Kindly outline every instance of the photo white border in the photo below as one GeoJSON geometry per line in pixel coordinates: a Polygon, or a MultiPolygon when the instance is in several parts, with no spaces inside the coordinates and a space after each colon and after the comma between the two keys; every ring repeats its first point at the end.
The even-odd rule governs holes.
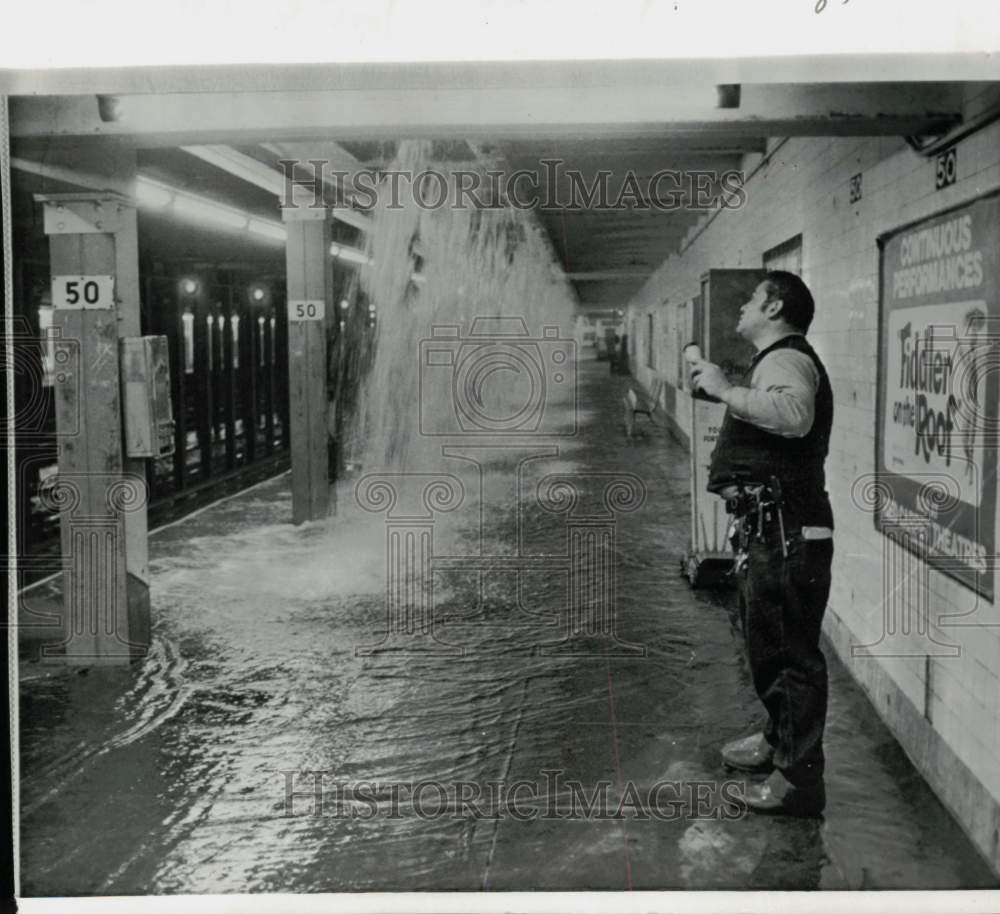
{"type": "MultiPolygon", "coordinates": [[[[1000,78],[1000,4],[992,0],[953,0],[935,4],[910,0],[830,0],[820,14],[813,0],[626,0],[599,4],[564,0],[422,0],[372,0],[350,3],[308,0],[282,5],[262,0],[179,0],[165,16],[130,0],[55,0],[47,3],[16,2],[5,11],[0,43],[0,94],[161,91],[198,86],[239,91],[243,80],[294,81],[303,64],[329,65],[395,62],[571,61],[670,59],[714,82],[851,81],[863,73],[865,80],[983,80],[1000,78]]],[[[420,912],[791,911],[914,912],[988,912],[1000,909],[999,892],[814,892],[457,893],[96,897],[64,899],[19,898],[22,912],[90,911],[209,912],[420,912]]],[[[16,842],[17,778],[17,673],[16,624],[8,632],[16,842]]],[[[10,329],[11,275],[5,270],[6,321],[10,329]]],[[[4,257],[9,263],[13,240],[5,232],[4,257]]],[[[16,594],[11,583],[9,610],[16,614],[16,594]]],[[[13,461],[8,459],[8,488],[13,491],[13,461]]],[[[7,151],[4,136],[0,166],[5,171],[7,151]]]]}

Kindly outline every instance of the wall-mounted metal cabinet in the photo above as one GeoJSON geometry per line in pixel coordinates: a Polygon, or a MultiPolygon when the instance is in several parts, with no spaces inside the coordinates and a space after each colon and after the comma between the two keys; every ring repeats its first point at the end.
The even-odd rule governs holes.
{"type": "Polygon", "coordinates": [[[158,458],[174,453],[174,423],[172,411],[168,342],[166,336],[145,336],[121,339],[121,368],[125,443],[127,456],[135,458],[158,458]]]}

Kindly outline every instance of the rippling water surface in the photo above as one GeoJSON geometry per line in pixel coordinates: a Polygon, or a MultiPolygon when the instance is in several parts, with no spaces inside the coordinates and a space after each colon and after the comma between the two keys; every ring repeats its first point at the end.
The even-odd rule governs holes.
{"type": "Polygon", "coordinates": [[[23,888],[26,894],[405,890],[404,889],[917,888],[991,885],[992,877],[837,664],[834,664],[828,751],[830,804],[824,820],[695,817],[689,795],[673,817],[567,819],[471,815],[468,807],[419,818],[405,797],[394,799],[392,786],[431,780],[489,794],[490,782],[545,796],[546,770],[589,787],[610,781],[612,810],[629,782],[646,796],[652,785],[724,781],[717,748],[759,720],[729,608],[730,597],[692,592],[679,576],[677,558],[686,542],[688,494],[686,454],[660,428],[629,444],[619,428],[620,381],[602,363],[583,363],[582,435],[516,468],[532,450],[495,450],[480,462],[444,457],[430,472],[455,474],[463,483],[464,503],[434,520],[433,555],[498,558],[464,571],[460,561],[434,574],[435,638],[396,639],[396,650],[367,653],[386,626],[386,517],[357,507],[353,489],[358,475],[338,491],[338,517],[293,528],[284,476],[156,534],[151,541],[156,640],[149,658],[130,669],[42,675],[36,666],[21,688],[23,888]],[[583,643],[582,651],[553,651],[570,628],[566,517],[540,509],[533,493],[548,473],[577,474],[581,512],[597,502],[605,479],[596,474],[634,473],[646,486],[645,504],[617,518],[615,543],[605,545],[617,571],[615,643],[583,643]],[[354,818],[335,787],[372,782],[354,818]],[[548,562],[518,574],[502,561],[513,556],[549,556],[548,562]],[[325,814],[316,814],[312,785],[324,787],[325,814]]]}

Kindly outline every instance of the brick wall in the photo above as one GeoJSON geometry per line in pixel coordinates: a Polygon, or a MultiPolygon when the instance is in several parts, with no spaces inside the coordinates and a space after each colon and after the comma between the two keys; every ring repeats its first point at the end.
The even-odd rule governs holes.
{"type": "MultiPolygon", "coordinates": [[[[653,313],[661,333],[655,373],[641,360],[632,369],[647,388],[658,376],[676,384],[678,352],[670,341],[685,312],[677,306],[698,294],[701,275],[710,268],[760,268],[763,253],[801,233],[803,276],[815,295],[818,312],[809,336],[829,371],[836,399],[834,428],[827,470],[837,529],[833,588],[827,630],[833,644],[927,778],[1000,871],[1000,601],[991,606],[963,586],[894,547],[874,528],[871,511],[858,503],[858,480],[874,471],[877,333],[879,308],[877,239],[880,234],[1000,188],[1000,123],[992,123],[958,143],[958,178],[953,186],[935,191],[935,161],[918,155],[900,138],[797,138],[771,141],[765,154],[746,157],[746,206],[703,218],[687,237],[681,254],[666,260],[630,304],[629,313],[638,332],[637,352],[645,352],[646,314],[653,313]],[[885,636],[887,618],[912,625],[910,635],[885,636]],[[861,173],[863,199],[849,203],[849,180],[861,173]],[[931,621],[927,631],[917,631],[921,613],[931,621]],[[964,771],[961,777],[948,774],[957,765],[964,771]]],[[[965,115],[972,115],[997,98],[995,89],[969,87],[965,115]]],[[[685,433],[690,433],[690,398],[679,390],[673,418],[685,433]]]]}

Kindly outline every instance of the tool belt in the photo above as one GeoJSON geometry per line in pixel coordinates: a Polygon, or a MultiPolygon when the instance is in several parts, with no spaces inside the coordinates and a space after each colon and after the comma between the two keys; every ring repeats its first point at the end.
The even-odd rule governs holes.
{"type": "Polygon", "coordinates": [[[726,500],[726,511],[732,515],[728,536],[736,557],[731,574],[737,574],[745,570],[748,563],[750,542],[754,540],[763,543],[780,544],[782,556],[787,559],[790,540],[789,535],[800,536],[804,540],[828,540],[832,538],[832,529],[827,527],[805,526],[799,527],[794,517],[787,514],[779,480],[773,475],[767,484],[738,483],[738,493],[726,500]]]}
{"type": "Polygon", "coordinates": [[[783,555],[787,556],[786,528],[781,487],[776,477],[772,477],[767,484],[740,484],[737,494],[726,500],[726,511],[733,516],[729,533],[731,544],[737,556],[736,570],[741,570],[745,563],[750,540],[755,538],[762,542],[771,541],[780,542],[783,555]]]}

